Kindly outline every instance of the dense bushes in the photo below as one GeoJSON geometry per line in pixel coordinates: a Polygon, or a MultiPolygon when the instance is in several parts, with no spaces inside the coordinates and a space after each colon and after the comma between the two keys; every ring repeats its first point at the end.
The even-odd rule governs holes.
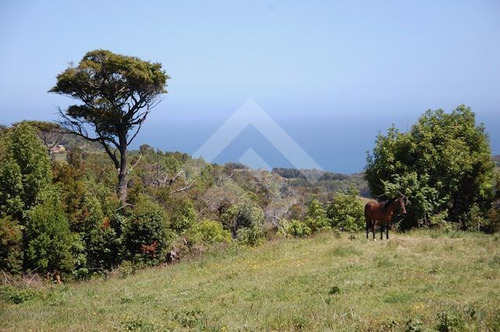
{"type": "Polygon", "coordinates": [[[327,205],[327,216],[331,222],[331,227],[350,232],[355,232],[363,229],[365,225],[364,218],[364,207],[362,202],[359,198],[359,193],[354,189],[352,188],[344,192],[340,192],[335,195],[333,201],[327,205]]]}
{"type": "Polygon", "coordinates": [[[26,227],[25,269],[44,273],[57,270],[67,272],[72,271],[74,266],[74,260],[71,253],[72,242],[73,238],[70,231],[68,221],[63,211],[63,207],[59,200],[59,196],[56,188],[51,187],[44,192],[41,198],[42,202],[31,209],[26,227]]]}
{"type": "Polygon", "coordinates": [[[314,198],[309,202],[306,214],[303,220],[294,219],[284,222],[280,230],[280,234],[302,237],[307,236],[318,231],[328,229],[332,229],[336,231],[344,231],[355,232],[361,230],[364,226],[364,209],[363,204],[359,198],[359,193],[355,188],[351,188],[343,192],[335,193],[332,201],[326,204],[321,203],[318,199],[314,198]]]}
{"type": "Polygon", "coordinates": [[[10,273],[16,274],[22,271],[22,236],[21,227],[17,221],[13,221],[10,217],[0,218],[0,269],[10,273]]]}
{"type": "Polygon", "coordinates": [[[140,263],[145,263],[154,265],[164,261],[167,250],[173,238],[172,232],[168,227],[166,214],[160,206],[144,196],[140,197],[123,229],[124,256],[128,260],[140,263]]]}
{"type": "Polygon", "coordinates": [[[254,245],[261,243],[264,238],[263,226],[264,224],[264,213],[262,209],[251,202],[244,202],[230,207],[221,217],[222,222],[229,230],[234,238],[245,244],[254,245]]]}
{"type": "Polygon", "coordinates": [[[205,244],[210,245],[218,243],[229,243],[231,240],[231,233],[223,228],[222,224],[216,221],[205,219],[195,224],[187,233],[187,237],[191,243],[200,244],[205,244]]]}
{"type": "MultiPolygon", "coordinates": [[[[131,153],[129,193],[127,204],[122,205],[115,193],[114,168],[101,150],[83,151],[75,148],[68,152],[66,158],[49,159],[45,145],[41,144],[34,130],[25,122],[0,132],[0,270],[15,274],[30,272],[45,273],[62,272],[64,277],[85,278],[119,267],[124,271],[136,269],[136,265],[154,265],[164,263],[171,255],[200,252],[218,243],[234,242],[246,245],[256,245],[278,236],[304,237],[322,231],[358,231],[364,227],[363,205],[359,198],[359,187],[333,193],[324,185],[333,181],[346,181],[350,178],[319,171],[301,172],[305,177],[287,179],[278,175],[279,172],[254,171],[236,164],[224,166],[207,164],[201,159],[191,159],[186,154],[156,152],[151,147],[142,146],[140,151],[131,153]]],[[[411,189],[412,211],[418,214],[442,203],[434,190],[424,183],[426,178],[412,172],[382,183],[387,192],[397,192],[404,185],[411,189]]],[[[498,204],[494,205],[486,217],[483,205],[477,203],[465,212],[462,224],[471,229],[493,232],[499,229],[500,221],[498,204]]],[[[428,225],[446,227],[450,211],[444,209],[427,217],[428,225]]],[[[392,139],[382,141],[394,148],[392,139]]],[[[354,182],[355,186],[361,180],[358,174],[354,182]]],[[[497,200],[500,186],[497,181],[497,200]]],[[[284,172],[289,176],[299,174],[284,172]]]]}

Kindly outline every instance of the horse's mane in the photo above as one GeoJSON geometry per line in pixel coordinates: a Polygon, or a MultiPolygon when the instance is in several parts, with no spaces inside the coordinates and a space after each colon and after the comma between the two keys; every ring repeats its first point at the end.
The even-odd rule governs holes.
{"type": "Polygon", "coordinates": [[[387,209],[392,203],[398,199],[397,197],[395,198],[393,198],[386,201],[382,202],[382,207],[383,209],[387,209]]]}

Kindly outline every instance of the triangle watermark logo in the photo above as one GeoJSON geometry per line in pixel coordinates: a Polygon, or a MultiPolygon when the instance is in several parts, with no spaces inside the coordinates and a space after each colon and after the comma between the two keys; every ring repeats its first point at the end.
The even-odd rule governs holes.
{"type": "MultiPolygon", "coordinates": [[[[252,99],[250,98],[221,126],[214,132],[208,140],[203,143],[193,156],[196,158],[200,157],[209,162],[213,162],[247,127],[252,126],[278,151],[282,154],[293,167],[297,169],[311,169],[322,170],[321,166],[273,119],[252,99]]],[[[253,168],[258,168],[271,169],[267,162],[255,151],[256,147],[250,147],[240,155],[239,161],[253,168]]]]}

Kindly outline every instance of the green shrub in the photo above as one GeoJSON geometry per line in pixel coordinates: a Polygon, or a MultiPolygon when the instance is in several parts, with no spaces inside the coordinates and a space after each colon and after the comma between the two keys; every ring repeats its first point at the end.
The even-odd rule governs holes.
{"type": "Polygon", "coordinates": [[[497,205],[489,210],[488,214],[488,218],[487,218],[484,226],[484,230],[489,233],[491,233],[500,232],[500,205],[497,205]]]}
{"type": "Polygon", "coordinates": [[[316,199],[312,199],[308,205],[306,216],[304,222],[306,226],[310,229],[312,233],[322,229],[330,228],[330,222],[327,217],[326,212],[323,205],[320,201],[316,199]]]}
{"type": "Polygon", "coordinates": [[[425,331],[425,327],[423,323],[420,319],[416,318],[412,318],[408,320],[405,325],[405,332],[423,332],[425,331]]]}
{"type": "Polygon", "coordinates": [[[33,288],[23,288],[8,286],[0,288],[0,297],[3,301],[8,302],[15,304],[20,304],[24,302],[28,301],[40,295],[40,292],[33,288]]]}
{"type": "Polygon", "coordinates": [[[196,213],[193,204],[190,200],[183,200],[177,204],[172,213],[170,220],[170,228],[178,234],[182,234],[189,229],[195,224],[196,220],[196,213]]]}
{"type": "Polygon", "coordinates": [[[211,220],[205,219],[200,222],[196,224],[188,231],[187,236],[190,242],[195,243],[207,244],[224,243],[229,243],[231,240],[231,233],[223,228],[222,224],[218,222],[211,220]]]}
{"type": "Polygon", "coordinates": [[[82,227],[81,237],[84,245],[87,258],[87,268],[91,271],[98,271],[104,269],[110,269],[118,263],[119,247],[119,233],[121,229],[117,230],[114,226],[117,224],[112,222],[113,216],[109,217],[105,214],[107,208],[104,202],[90,193],[86,193],[83,199],[82,210],[83,220],[81,221],[82,227]]]}
{"type": "Polygon", "coordinates": [[[22,234],[21,227],[18,222],[7,217],[5,218],[0,218],[0,270],[15,274],[20,273],[22,268],[22,234]]]}
{"type": "Polygon", "coordinates": [[[6,154],[3,160],[0,161],[0,195],[0,210],[12,216],[17,220],[24,221],[29,210],[39,202],[39,196],[41,191],[51,183],[52,178],[50,161],[46,149],[39,139],[34,128],[27,123],[21,123],[15,128],[11,134],[7,136],[6,149],[6,154]]]}
{"type": "Polygon", "coordinates": [[[449,332],[464,331],[465,325],[463,318],[460,313],[457,309],[449,309],[449,310],[441,312],[437,314],[437,322],[438,320],[437,330],[440,332],[449,332]]]}
{"type": "Polygon", "coordinates": [[[301,221],[296,219],[292,219],[294,220],[284,222],[283,224],[282,231],[281,229],[282,234],[286,236],[289,235],[296,237],[305,237],[310,235],[311,233],[311,228],[301,221]]]}
{"type": "Polygon", "coordinates": [[[443,211],[441,212],[430,216],[429,220],[429,224],[431,228],[441,229],[447,231],[451,230],[451,226],[448,222],[447,217],[448,219],[448,213],[447,211],[443,211]]]}
{"type": "Polygon", "coordinates": [[[264,236],[263,228],[265,216],[262,209],[251,202],[245,202],[230,207],[220,216],[225,227],[229,229],[233,237],[238,239],[240,242],[250,244],[258,244],[264,236]]]}
{"type": "Polygon", "coordinates": [[[359,193],[356,189],[353,188],[336,194],[333,201],[328,205],[327,212],[327,216],[330,220],[332,228],[336,228],[344,231],[355,232],[362,230],[364,227],[364,208],[363,204],[359,198],[359,193]]]}
{"type": "Polygon", "coordinates": [[[131,214],[123,229],[124,257],[137,263],[145,263],[154,265],[164,261],[166,252],[172,240],[173,236],[168,227],[165,211],[159,205],[151,201],[145,196],[141,195],[131,214]]]}
{"type": "Polygon", "coordinates": [[[242,228],[238,229],[237,234],[238,241],[242,244],[253,246],[261,244],[264,242],[264,234],[262,228],[255,226],[254,227],[246,228],[242,228]]]}
{"type": "Polygon", "coordinates": [[[37,205],[30,211],[29,218],[26,228],[26,233],[27,245],[25,253],[26,261],[25,269],[35,270],[39,273],[50,272],[57,270],[68,272],[72,270],[74,265],[74,261],[71,252],[73,238],[69,228],[69,223],[64,213],[62,205],[59,199],[58,192],[54,187],[44,191],[41,198],[43,203],[37,205]]]}

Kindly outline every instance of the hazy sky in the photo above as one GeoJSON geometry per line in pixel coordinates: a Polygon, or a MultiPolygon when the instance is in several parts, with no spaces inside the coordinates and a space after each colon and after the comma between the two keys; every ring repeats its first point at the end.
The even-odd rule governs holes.
{"type": "MultiPolygon", "coordinates": [[[[87,51],[101,48],[161,63],[172,78],[169,82],[168,93],[153,111],[133,147],[146,143],[163,150],[177,150],[192,154],[251,97],[271,118],[323,168],[332,171],[352,173],[363,170],[367,151],[372,150],[376,135],[394,124],[405,132],[425,110],[441,108],[450,111],[461,103],[470,106],[489,131],[493,153],[500,153],[500,0],[443,1],[245,1],[43,1],[1,0],[0,7],[0,123],[7,124],[24,119],[56,120],[56,107],[69,105],[70,99],[46,92],[55,84],[56,75],[64,70],[70,62],[78,63],[87,51]]],[[[257,128],[247,127],[216,161],[238,160],[249,148],[271,166],[289,166],[257,128]]]]}

